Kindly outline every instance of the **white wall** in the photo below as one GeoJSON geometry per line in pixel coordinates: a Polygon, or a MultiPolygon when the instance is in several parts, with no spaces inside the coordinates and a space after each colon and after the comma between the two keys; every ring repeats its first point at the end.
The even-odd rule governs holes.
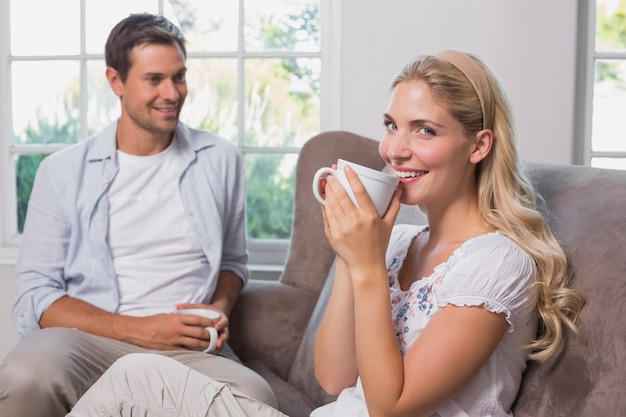
{"type": "Polygon", "coordinates": [[[378,139],[383,135],[382,118],[389,95],[389,85],[396,73],[415,56],[445,49],[458,49],[473,53],[481,57],[499,77],[509,96],[514,112],[522,157],[528,161],[566,164],[572,162],[572,139],[574,119],[575,75],[577,26],[577,2],[570,0],[448,0],[430,1],[408,0],[344,0],[342,8],[341,52],[341,128],[378,139]]]}
{"type": "MultiPolygon", "coordinates": [[[[477,54],[496,72],[509,94],[517,121],[521,154],[526,161],[566,164],[572,161],[572,138],[574,119],[577,1],[567,0],[437,0],[343,0],[341,7],[340,56],[341,80],[332,82],[339,88],[339,128],[378,139],[383,133],[382,118],[388,98],[388,87],[395,73],[416,55],[447,49],[458,49],[477,54]]],[[[10,314],[10,286],[12,267],[0,266],[0,360],[17,341],[10,314]]]]}

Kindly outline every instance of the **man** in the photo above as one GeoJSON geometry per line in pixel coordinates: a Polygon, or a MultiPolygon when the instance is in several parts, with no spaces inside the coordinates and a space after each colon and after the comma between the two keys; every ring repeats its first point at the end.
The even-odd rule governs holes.
{"type": "Polygon", "coordinates": [[[238,363],[226,343],[228,336],[228,316],[248,276],[245,237],[245,183],[241,157],[232,144],[209,133],[192,129],[177,120],[187,94],[184,39],[179,29],[164,17],[137,13],[119,22],[111,32],[105,46],[106,78],[121,104],[121,117],[101,133],[46,158],[40,166],[32,192],[14,283],[13,311],[21,341],[0,366],[0,416],[15,417],[64,416],[76,401],[115,360],[130,353],[158,352],[270,405],[277,406],[271,388],[260,376],[238,363]],[[173,314],[178,309],[191,307],[208,308],[221,313],[217,321],[194,315],[173,314]],[[220,333],[216,355],[200,351],[210,345],[208,327],[213,325],[220,333]]]}

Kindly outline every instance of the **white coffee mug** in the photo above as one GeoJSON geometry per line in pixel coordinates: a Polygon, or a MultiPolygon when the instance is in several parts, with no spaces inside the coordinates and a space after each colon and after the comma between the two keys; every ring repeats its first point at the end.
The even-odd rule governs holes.
{"type": "Polygon", "coordinates": [[[400,179],[386,173],[379,171],[351,162],[339,158],[336,170],[329,167],[322,167],[314,174],[313,183],[313,192],[316,198],[320,203],[324,204],[324,200],[320,192],[320,181],[330,175],[336,177],[347,192],[354,204],[358,207],[358,204],[344,172],[344,168],[348,165],[356,172],[371,200],[375,206],[380,216],[384,215],[390,203],[400,179]]]}
{"type": "MultiPolygon", "coordinates": [[[[189,308],[176,311],[181,314],[196,315],[205,317],[214,320],[218,320],[221,314],[213,310],[200,308],[189,308]]],[[[206,327],[210,334],[210,341],[209,347],[202,351],[209,353],[213,352],[217,348],[218,334],[217,330],[213,327],[206,327]]]]}

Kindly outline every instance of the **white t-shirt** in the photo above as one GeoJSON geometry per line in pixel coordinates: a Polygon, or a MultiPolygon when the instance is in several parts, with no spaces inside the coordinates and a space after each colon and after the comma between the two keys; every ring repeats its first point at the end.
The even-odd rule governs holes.
{"type": "Polygon", "coordinates": [[[183,207],[179,193],[178,185],[181,173],[181,162],[178,148],[174,143],[158,155],[146,156],[137,156],[118,151],[119,170],[108,191],[109,207],[109,229],[108,238],[117,275],[120,301],[117,313],[138,316],[143,316],[160,313],[173,312],[177,303],[190,302],[198,292],[202,290],[210,272],[206,257],[200,246],[183,207]]]}
{"type": "MultiPolygon", "coordinates": [[[[412,345],[438,309],[449,304],[460,306],[475,306],[482,305],[489,311],[504,314],[509,325],[508,331],[488,361],[466,388],[452,401],[440,409],[434,416],[447,417],[496,417],[511,416],[510,408],[518,392],[523,371],[526,367],[527,353],[519,349],[535,337],[537,328],[537,320],[534,293],[529,293],[529,288],[535,280],[535,271],[533,259],[507,236],[497,232],[479,236],[467,241],[456,250],[447,261],[437,266],[431,276],[415,281],[407,291],[401,291],[397,277],[412,240],[427,227],[399,224],[394,228],[387,253],[387,260],[393,321],[399,350],[404,355],[412,345]]],[[[314,410],[310,417],[368,417],[361,381],[359,377],[355,387],[344,389],[336,401],[314,410]]]]}

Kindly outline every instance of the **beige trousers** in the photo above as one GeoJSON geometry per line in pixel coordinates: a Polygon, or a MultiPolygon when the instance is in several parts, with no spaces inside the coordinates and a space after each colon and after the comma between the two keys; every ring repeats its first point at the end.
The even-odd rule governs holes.
{"type": "Polygon", "coordinates": [[[76,402],[89,388],[117,359],[132,353],[150,353],[174,359],[199,373],[226,384],[249,396],[272,406],[277,405],[272,389],[263,378],[237,361],[222,356],[189,350],[161,351],[149,350],[130,344],[66,328],[48,328],[33,333],[26,337],[9,353],[0,367],[0,417],[63,417],[68,413],[76,402]]]}
{"type": "Polygon", "coordinates": [[[81,397],[67,417],[210,417],[287,417],[274,408],[253,399],[224,384],[199,373],[175,360],[160,355],[148,354],[130,354],[117,360],[87,392],[81,397]]]}

